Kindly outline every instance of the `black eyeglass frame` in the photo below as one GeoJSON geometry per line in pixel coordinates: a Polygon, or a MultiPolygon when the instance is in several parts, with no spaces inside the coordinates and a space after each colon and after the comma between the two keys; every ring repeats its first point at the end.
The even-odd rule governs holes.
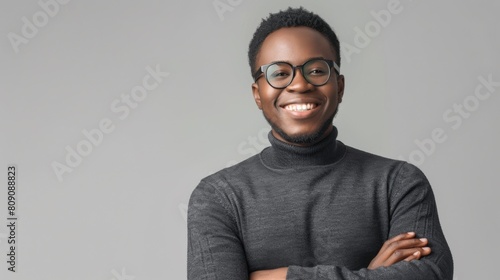
{"type": "Polygon", "coordinates": [[[307,61],[301,65],[293,65],[287,62],[281,61],[268,64],[260,66],[258,70],[254,73],[254,83],[260,78],[262,74],[265,74],[268,68],[273,65],[279,63],[283,63],[289,65],[292,69],[292,78],[289,83],[284,86],[280,87],[276,87],[271,84],[268,79],[267,75],[264,75],[268,84],[272,87],[278,89],[282,89],[288,87],[293,81],[295,77],[296,73],[296,69],[299,68],[303,75],[305,80],[309,83],[315,86],[321,86],[327,84],[331,77],[331,71],[329,72],[329,76],[327,80],[322,84],[314,84],[310,82],[304,73],[304,65],[306,65],[312,61],[320,60],[325,62],[329,65],[329,69],[334,68],[335,72],[340,76],[340,68],[335,61],[321,58],[312,58],[307,61]]]}

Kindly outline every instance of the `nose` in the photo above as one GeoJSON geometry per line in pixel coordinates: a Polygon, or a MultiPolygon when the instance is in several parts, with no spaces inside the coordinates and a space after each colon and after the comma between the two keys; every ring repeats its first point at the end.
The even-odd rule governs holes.
{"type": "Polygon", "coordinates": [[[295,75],[291,83],[287,87],[288,92],[305,93],[312,91],[315,87],[307,81],[304,76],[301,69],[297,68],[296,70],[295,68],[295,75]]]}

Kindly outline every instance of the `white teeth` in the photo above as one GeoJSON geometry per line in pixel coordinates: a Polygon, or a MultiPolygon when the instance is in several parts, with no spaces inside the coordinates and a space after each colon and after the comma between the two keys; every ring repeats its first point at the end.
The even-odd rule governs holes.
{"type": "Polygon", "coordinates": [[[305,103],[303,104],[291,104],[287,105],[284,107],[286,110],[293,111],[305,111],[313,109],[316,107],[316,104],[312,103],[305,103]]]}

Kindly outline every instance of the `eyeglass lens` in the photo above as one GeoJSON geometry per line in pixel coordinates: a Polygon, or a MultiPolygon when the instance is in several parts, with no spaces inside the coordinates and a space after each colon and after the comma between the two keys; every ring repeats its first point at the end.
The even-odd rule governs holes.
{"type": "MultiPolygon", "coordinates": [[[[328,80],[330,76],[330,68],[327,62],[323,60],[312,60],[303,65],[302,69],[302,74],[307,81],[315,86],[319,86],[325,84],[328,80]]],[[[266,77],[271,86],[278,88],[283,88],[289,85],[292,81],[294,77],[293,70],[292,66],[286,63],[279,62],[269,65],[266,71],[266,77]]]]}

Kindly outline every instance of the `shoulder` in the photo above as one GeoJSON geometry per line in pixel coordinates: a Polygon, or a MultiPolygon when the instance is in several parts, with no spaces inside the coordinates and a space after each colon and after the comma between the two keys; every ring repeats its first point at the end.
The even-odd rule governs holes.
{"type": "Polygon", "coordinates": [[[260,160],[259,153],[240,162],[228,167],[222,169],[201,179],[201,182],[213,185],[217,188],[224,187],[231,178],[244,176],[250,174],[261,167],[263,166],[260,160]]]}
{"type": "Polygon", "coordinates": [[[227,196],[233,193],[233,188],[241,185],[236,182],[249,181],[257,176],[263,166],[261,162],[258,154],[257,154],[234,165],[224,168],[201,179],[197,187],[193,191],[193,195],[199,192],[210,192],[214,195],[223,196],[227,196]]]}
{"type": "Polygon", "coordinates": [[[345,144],[346,150],[346,155],[350,160],[354,160],[362,162],[372,163],[387,164],[402,163],[402,161],[393,159],[365,151],[346,145],[345,144]]]}
{"type": "Polygon", "coordinates": [[[364,170],[375,170],[380,171],[384,170],[393,172],[397,172],[403,165],[408,164],[404,161],[393,159],[365,151],[346,145],[346,149],[345,153],[344,160],[346,164],[358,166],[364,170]]]}
{"type": "Polygon", "coordinates": [[[357,149],[346,145],[346,153],[344,158],[345,164],[352,168],[362,171],[365,174],[373,174],[373,176],[385,174],[390,186],[413,183],[414,184],[418,182],[427,182],[427,179],[422,171],[416,166],[405,161],[393,159],[357,149]]]}

